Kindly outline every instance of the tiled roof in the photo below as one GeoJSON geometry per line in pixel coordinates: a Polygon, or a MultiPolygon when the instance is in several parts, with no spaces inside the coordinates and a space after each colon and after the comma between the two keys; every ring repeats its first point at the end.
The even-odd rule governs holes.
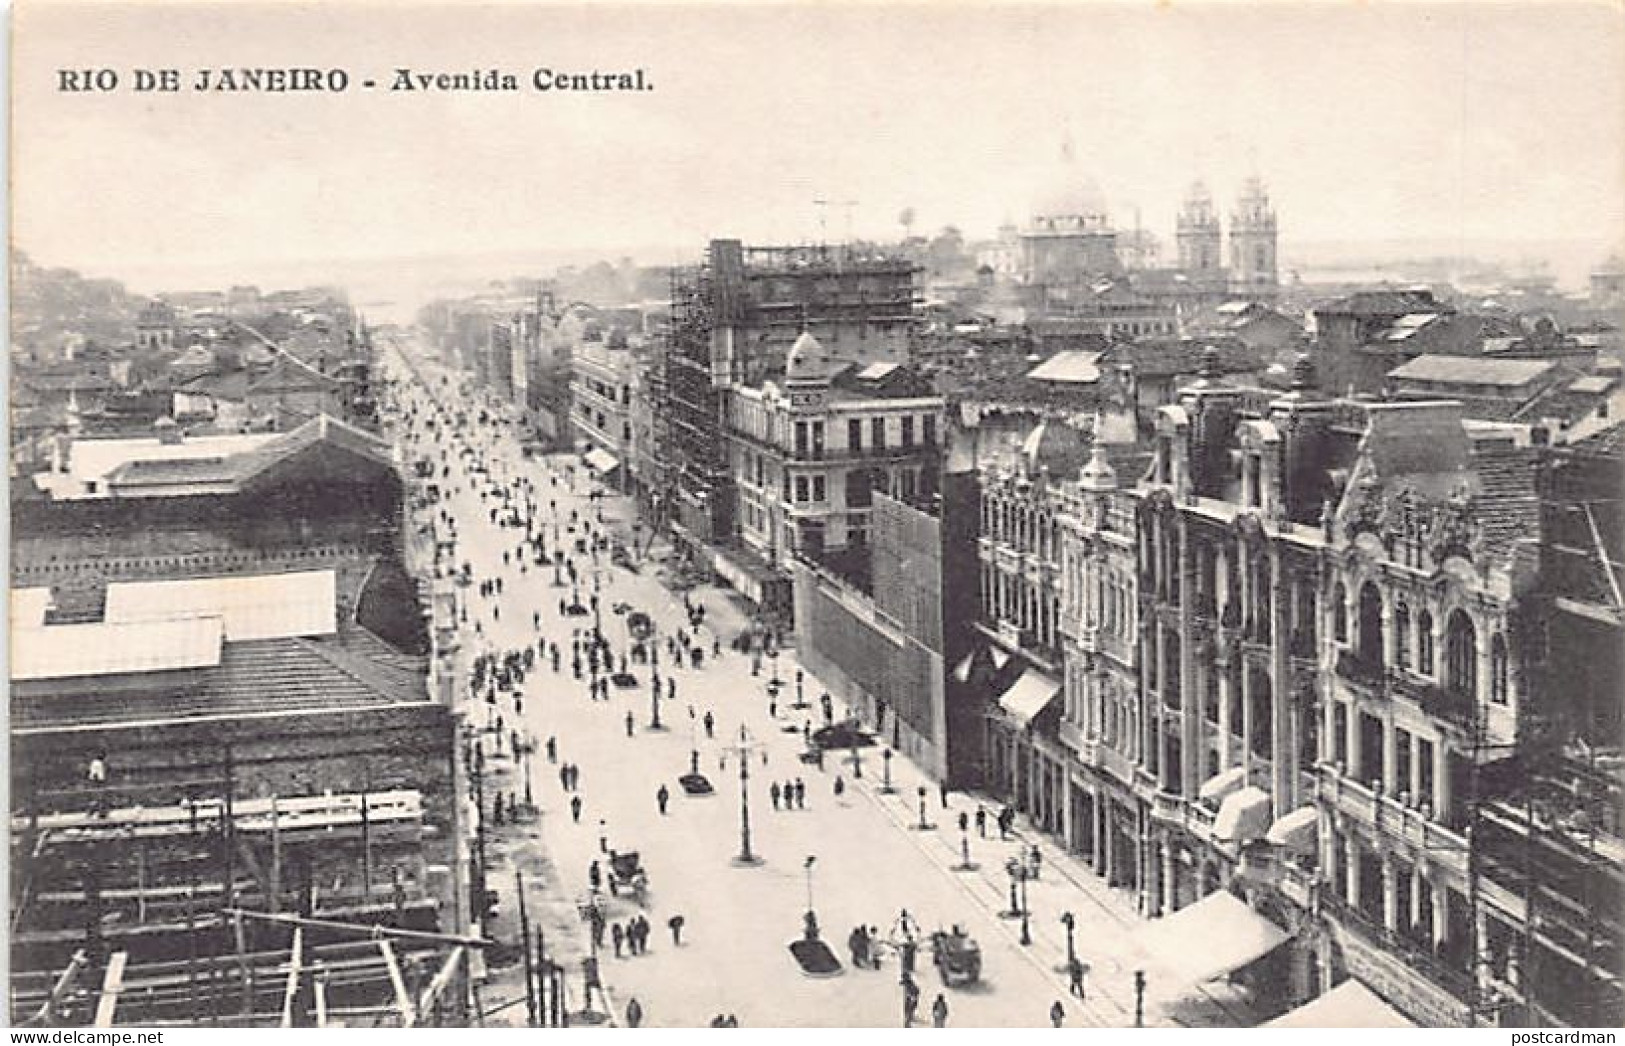
{"type": "Polygon", "coordinates": [[[1618,459],[1625,455],[1625,420],[1621,420],[1602,430],[1569,444],[1571,449],[1581,453],[1612,457],[1618,459]]]}
{"type": "Polygon", "coordinates": [[[1479,488],[1473,499],[1474,514],[1483,531],[1487,546],[1493,549],[1509,549],[1517,540],[1537,538],[1540,528],[1540,507],[1536,484],[1536,471],[1540,451],[1536,448],[1484,447],[1473,455],[1473,466],[1477,474],[1479,488]]]}

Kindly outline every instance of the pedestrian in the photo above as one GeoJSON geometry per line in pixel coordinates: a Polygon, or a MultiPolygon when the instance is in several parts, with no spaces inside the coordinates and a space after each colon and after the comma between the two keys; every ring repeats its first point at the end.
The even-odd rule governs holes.
{"type": "Polygon", "coordinates": [[[1084,980],[1088,967],[1075,956],[1068,961],[1069,987],[1069,992],[1081,1000],[1086,999],[1086,992],[1084,980]]]}
{"type": "Polygon", "coordinates": [[[582,810],[582,800],[580,794],[576,794],[571,796],[570,807],[573,823],[579,824],[582,810]]]}
{"type": "Polygon", "coordinates": [[[941,781],[939,785],[940,804],[943,809],[947,809],[949,804],[948,801],[949,789],[946,781],[941,781]]]}
{"type": "Polygon", "coordinates": [[[703,718],[703,724],[707,739],[713,739],[715,722],[713,713],[708,709],[703,718]]]}
{"type": "Polygon", "coordinates": [[[557,759],[557,748],[556,737],[550,735],[545,744],[547,760],[551,763],[556,763],[557,759]]]}
{"type": "Polygon", "coordinates": [[[1040,878],[1040,874],[1042,863],[1042,854],[1040,849],[1035,843],[1030,849],[1030,861],[1032,878],[1036,880],[1040,878]]]}
{"type": "Polygon", "coordinates": [[[1061,1000],[1055,1000],[1052,1005],[1049,1014],[1052,1024],[1055,1028],[1059,1028],[1063,1027],[1065,1018],[1065,1011],[1061,1000]]]}
{"type": "Polygon", "coordinates": [[[634,715],[630,710],[626,713],[625,722],[626,734],[629,738],[634,736],[634,715]]]}
{"type": "Polygon", "coordinates": [[[681,935],[685,920],[681,914],[675,914],[668,919],[668,926],[671,932],[674,946],[681,946],[681,935]]]}
{"type": "Polygon", "coordinates": [[[736,1028],[741,1027],[738,1018],[733,1013],[726,1016],[724,1023],[724,1027],[731,1028],[736,1028]]]}
{"type": "Polygon", "coordinates": [[[779,783],[775,781],[770,785],[770,796],[773,808],[779,810],[781,791],[779,783]]]}
{"type": "Polygon", "coordinates": [[[946,1028],[949,1011],[947,1002],[943,994],[938,993],[932,1007],[933,1028],[946,1028]]]}
{"type": "Polygon", "coordinates": [[[631,1028],[639,1028],[643,1019],[643,1010],[636,997],[632,997],[629,1001],[626,1008],[626,1015],[627,1025],[631,1028]]]}
{"type": "Polygon", "coordinates": [[[919,1001],[920,993],[918,986],[906,972],[901,980],[903,991],[903,1026],[907,1028],[913,1026],[919,1001]]]}
{"type": "Polygon", "coordinates": [[[770,716],[776,718],[777,716],[777,709],[776,696],[771,696],[770,694],[768,709],[770,716]]]}
{"type": "Polygon", "coordinates": [[[670,794],[669,790],[665,784],[662,784],[656,794],[657,803],[659,812],[662,816],[666,815],[670,794]]]}
{"type": "Polygon", "coordinates": [[[611,939],[615,957],[618,958],[622,957],[622,947],[626,934],[620,922],[612,924],[611,931],[611,939]]]}
{"type": "Polygon", "coordinates": [[[838,800],[843,796],[845,790],[844,779],[838,774],[833,785],[833,793],[838,800]]]}
{"type": "Polygon", "coordinates": [[[588,872],[588,879],[591,890],[595,892],[599,890],[602,884],[602,874],[600,866],[597,860],[590,861],[588,872]]]}
{"type": "Polygon", "coordinates": [[[805,809],[805,797],[806,787],[803,779],[797,777],[794,782],[795,802],[798,809],[805,809]]]}
{"type": "Polygon", "coordinates": [[[676,686],[674,678],[668,677],[666,683],[666,694],[667,700],[675,700],[676,694],[675,695],[676,686]]]}
{"type": "Polygon", "coordinates": [[[962,834],[967,833],[969,825],[969,816],[967,812],[961,811],[958,816],[958,826],[962,834]]]}
{"type": "Polygon", "coordinates": [[[570,791],[570,782],[569,765],[566,764],[560,767],[559,776],[562,791],[570,791]]]}

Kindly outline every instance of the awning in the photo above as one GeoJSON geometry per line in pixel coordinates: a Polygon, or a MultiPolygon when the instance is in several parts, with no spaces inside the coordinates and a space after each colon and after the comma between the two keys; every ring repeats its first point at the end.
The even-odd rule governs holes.
{"type": "Polygon", "coordinates": [[[999,706],[1026,727],[1060,694],[1061,686],[1058,681],[1034,669],[1028,669],[1011,685],[999,699],[999,706]]]}
{"type": "Polygon", "coordinates": [[[1222,803],[1215,818],[1212,834],[1215,841],[1224,842],[1246,843],[1263,837],[1270,827],[1270,808],[1271,802],[1269,794],[1254,786],[1247,786],[1227,796],[1222,803]]]}
{"type": "Polygon", "coordinates": [[[1312,856],[1316,851],[1318,832],[1318,809],[1311,804],[1299,808],[1276,820],[1265,836],[1266,842],[1302,856],[1312,856]]]}
{"type": "Polygon", "coordinates": [[[1164,918],[1150,922],[1134,933],[1134,942],[1155,964],[1181,978],[1181,986],[1199,984],[1224,976],[1264,956],[1289,939],[1285,932],[1234,895],[1222,889],[1164,918]]]}
{"type": "Polygon", "coordinates": [[[1267,1023],[1264,1027],[1287,1028],[1414,1028],[1415,1024],[1388,1004],[1358,980],[1351,978],[1336,987],[1296,1009],[1267,1023]]]}
{"type": "Polygon", "coordinates": [[[608,473],[614,470],[619,464],[618,458],[601,448],[595,447],[584,454],[584,460],[589,467],[601,473],[608,473]]]}
{"type": "Polygon", "coordinates": [[[1218,803],[1230,794],[1246,785],[1248,777],[1246,768],[1237,766],[1215,775],[1202,784],[1199,790],[1199,799],[1206,802],[1218,803]]]}

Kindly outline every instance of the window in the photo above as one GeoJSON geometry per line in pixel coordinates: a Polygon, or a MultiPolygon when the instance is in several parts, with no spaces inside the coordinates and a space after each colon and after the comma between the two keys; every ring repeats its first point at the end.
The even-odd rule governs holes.
{"type": "Polygon", "coordinates": [[[848,473],[846,480],[846,502],[849,507],[860,508],[867,508],[872,505],[873,491],[873,475],[868,469],[858,469],[848,473]]]}
{"type": "Polygon", "coordinates": [[[821,475],[813,477],[812,494],[812,500],[817,503],[821,503],[825,501],[826,497],[826,478],[821,475]]]}
{"type": "Polygon", "coordinates": [[[794,430],[794,444],[796,457],[806,457],[808,449],[808,425],[804,422],[796,422],[794,430]]]}
{"type": "Polygon", "coordinates": [[[871,443],[876,450],[883,450],[887,446],[885,417],[876,417],[871,420],[871,443]]]}
{"type": "Polygon", "coordinates": [[[1407,602],[1401,601],[1396,606],[1394,617],[1395,639],[1395,661],[1399,668],[1410,668],[1410,613],[1407,602]]]}
{"type": "Polygon", "coordinates": [[[1333,628],[1333,635],[1335,640],[1340,643],[1345,643],[1347,639],[1347,617],[1345,591],[1342,585],[1338,584],[1334,589],[1332,595],[1333,604],[1332,608],[1333,628]]]}
{"type": "Polygon", "coordinates": [[[1476,631],[1471,620],[1465,612],[1457,608],[1447,619],[1446,640],[1446,687],[1457,694],[1476,697],[1478,684],[1477,675],[1476,631]]]}
{"type": "Polygon", "coordinates": [[[1380,666],[1383,659],[1382,599],[1374,583],[1368,582],[1360,590],[1358,610],[1358,624],[1359,630],[1357,656],[1364,663],[1371,666],[1380,666]]]}
{"type": "Polygon", "coordinates": [[[811,429],[812,437],[812,454],[815,459],[822,459],[825,446],[825,426],[823,422],[814,422],[811,429]]]}
{"type": "Polygon", "coordinates": [[[789,473],[785,472],[782,477],[783,500],[789,501],[791,497],[791,477],[789,473]]]}
{"type": "Polygon", "coordinates": [[[934,446],[936,442],[936,420],[935,415],[923,415],[921,420],[922,426],[922,442],[928,446],[934,446]]]}
{"type": "Polygon", "coordinates": [[[1493,703],[1503,705],[1508,703],[1509,665],[1507,645],[1503,635],[1497,632],[1492,639],[1491,650],[1491,699],[1493,703]]]}
{"type": "Polygon", "coordinates": [[[1425,609],[1419,612],[1417,619],[1417,671],[1426,676],[1433,676],[1435,672],[1433,621],[1430,612],[1425,609]]]}
{"type": "Polygon", "coordinates": [[[795,479],[795,501],[799,503],[803,503],[807,501],[809,492],[808,487],[807,477],[798,475],[795,479]]]}
{"type": "Polygon", "coordinates": [[[861,421],[857,419],[848,419],[848,444],[851,451],[860,451],[862,447],[862,428],[861,421]]]}
{"type": "Polygon", "coordinates": [[[901,445],[905,448],[912,447],[914,442],[914,427],[915,419],[911,416],[906,416],[901,418],[901,445]]]}

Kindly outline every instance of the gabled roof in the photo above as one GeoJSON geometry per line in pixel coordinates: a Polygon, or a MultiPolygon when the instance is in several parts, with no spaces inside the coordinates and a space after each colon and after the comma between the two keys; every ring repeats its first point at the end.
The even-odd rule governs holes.
{"type": "Polygon", "coordinates": [[[299,360],[290,354],[281,352],[268,370],[253,381],[248,387],[250,393],[269,389],[302,388],[320,388],[326,390],[339,389],[341,383],[299,360]]]}

